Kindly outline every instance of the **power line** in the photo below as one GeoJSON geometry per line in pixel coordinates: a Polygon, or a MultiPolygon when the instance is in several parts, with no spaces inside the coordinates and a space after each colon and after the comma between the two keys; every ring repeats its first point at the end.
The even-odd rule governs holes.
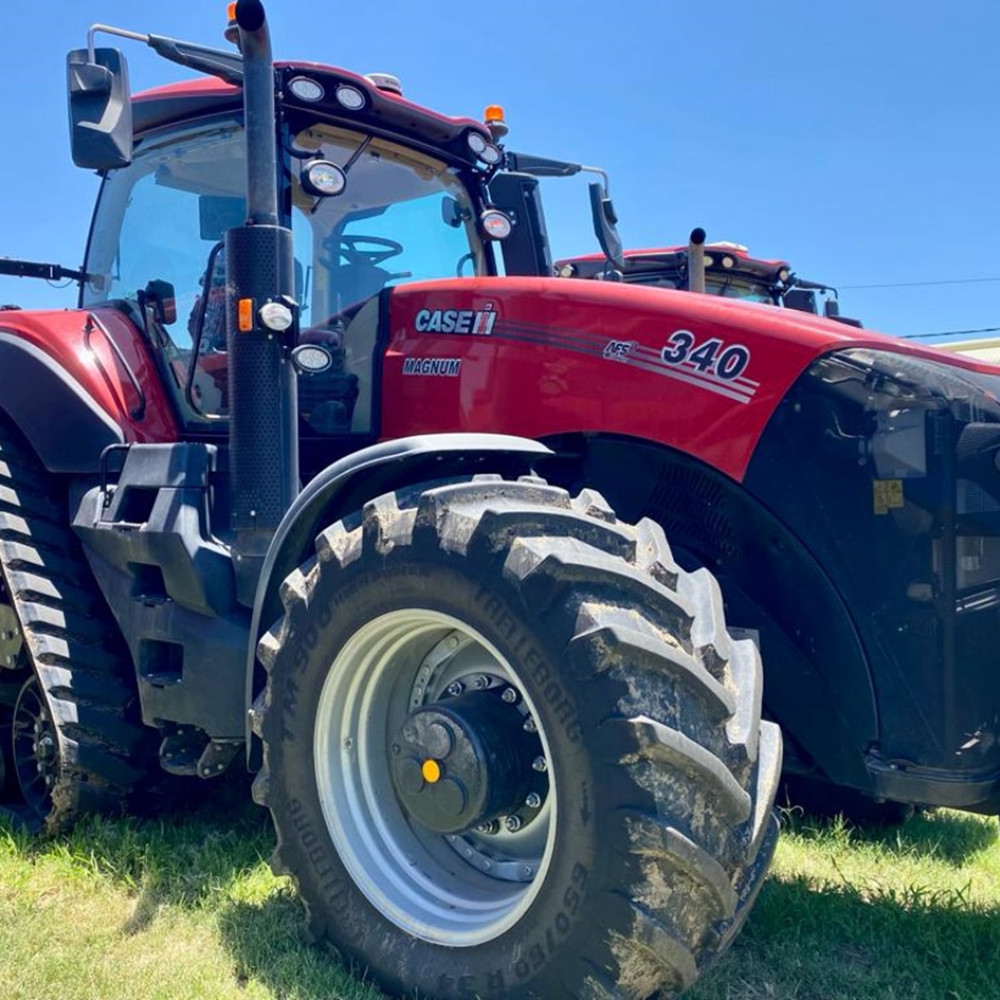
{"type": "Polygon", "coordinates": [[[975,334],[995,333],[1000,332],[1000,327],[995,327],[991,328],[984,328],[961,330],[944,331],[929,333],[914,334],[902,335],[902,339],[923,339],[936,337],[953,336],[965,336],[975,334]]]}
{"type": "Polygon", "coordinates": [[[851,290],[934,286],[976,283],[1000,282],[1000,276],[992,277],[969,278],[963,279],[948,279],[906,282],[851,285],[834,285],[839,289],[853,289],[851,290]]]}

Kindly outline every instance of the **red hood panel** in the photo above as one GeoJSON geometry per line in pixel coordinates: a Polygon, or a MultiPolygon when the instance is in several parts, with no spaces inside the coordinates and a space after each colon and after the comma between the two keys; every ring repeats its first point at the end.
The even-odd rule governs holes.
{"type": "Polygon", "coordinates": [[[803,313],[686,292],[567,279],[481,278],[411,284],[391,294],[389,351],[384,363],[383,436],[451,430],[497,431],[538,438],[573,431],[597,431],[652,439],[691,454],[740,480],[767,421],[792,384],[817,356],[851,346],[887,349],[971,368],[982,367],[950,355],[803,313]]]}

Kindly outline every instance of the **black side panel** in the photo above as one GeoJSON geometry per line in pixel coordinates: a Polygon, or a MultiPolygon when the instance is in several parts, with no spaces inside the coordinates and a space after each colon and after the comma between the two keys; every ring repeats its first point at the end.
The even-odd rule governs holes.
{"type": "Polygon", "coordinates": [[[123,442],[121,431],[108,415],[89,397],[75,380],[47,354],[14,334],[0,329],[0,406],[14,422],[49,471],[57,473],[97,473],[100,468],[100,456],[106,446],[123,442]]]}
{"type": "Polygon", "coordinates": [[[144,723],[168,731],[193,726],[212,739],[241,741],[244,727],[243,676],[250,613],[236,603],[234,572],[229,550],[215,539],[209,516],[213,507],[225,510],[224,498],[210,506],[210,494],[223,492],[215,474],[215,448],[209,445],[184,443],[172,445],[135,445],[129,449],[118,483],[108,495],[95,487],[82,496],[72,525],[83,542],[88,561],[128,644],[136,668],[144,723]]]}
{"type": "Polygon", "coordinates": [[[257,674],[256,639],[283,613],[277,595],[281,582],[307,557],[317,533],[341,517],[361,509],[368,500],[413,484],[484,473],[512,476],[528,473],[554,457],[548,448],[536,441],[503,435],[455,433],[404,438],[373,445],[332,464],[312,480],[295,501],[276,532],[260,576],[251,625],[251,640],[246,663],[246,706],[250,705],[264,678],[257,674]]]}
{"type": "Polygon", "coordinates": [[[949,367],[877,352],[847,352],[821,358],[795,383],[770,420],[747,471],[745,487],[808,545],[851,610],[872,674],[880,722],[879,744],[871,750],[871,768],[894,795],[901,775],[911,774],[917,783],[1000,780],[1000,671],[996,668],[1000,638],[1000,478],[994,458],[1000,449],[1000,414],[992,378],[987,393],[949,367]]]}
{"type": "Polygon", "coordinates": [[[565,486],[589,485],[599,490],[624,521],[647,516],[661,524],[678,561],[686,568],[708,567],[721,582],[729,624],[759,632],[764,666],[766,712],[786,729],[786,765],[790,770],[817,766],[833,780],[867,791],[872,783],[863,758],[869,744],[877,738],[878,725],[869,670],[850,615],[819,563],[797,538],[738,484],[690,457],[646,441],[598,435],[578,435],[547,442],[558,452],[576,456],[576,479],[565,486]]]}
{"type": "Polygon", "coordinates": [[[545,221],[538,189],[538,180],[526,174],[500,172],[491,179],[489,187],[494,204],[511,217],[514,224],[511,234],[499,244],[503,255],[505,274],[510,275],[549,276],[554,272],[545,221]]]}

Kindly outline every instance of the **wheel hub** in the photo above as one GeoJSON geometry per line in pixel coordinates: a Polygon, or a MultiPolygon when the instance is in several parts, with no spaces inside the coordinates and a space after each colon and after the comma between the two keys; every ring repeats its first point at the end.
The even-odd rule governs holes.
{"type": "Polygon", "coordinates": [[[23,686],[13,712],[13,770],[25,802],[40,815],[44,815],[48,808],[52,788],[58,775],[59,764],[58,743],[54,725],[43,699],[37,679],[31,678],[23,686]]]}
{"type": "Polygon", "coordinates": [[[488,823],[521,807],[533,789],[536,775],[531,765],[541,752],[538,736],[524,729],[522,714],[491,690],[466,693],[422,707],[411,714],[401,726],[393,743],[392,777],[396,792],[409,814],[428,829],[445,834],[457,833],[488,823]]]}

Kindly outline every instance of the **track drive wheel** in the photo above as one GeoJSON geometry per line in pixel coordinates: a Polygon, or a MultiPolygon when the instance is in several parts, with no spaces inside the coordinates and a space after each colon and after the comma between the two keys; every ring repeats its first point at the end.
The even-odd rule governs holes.
{"type": "Polygon", "coordinates": [[[441,998],[639,998],[681,992],[726,947],[748,911],[773,850],[777,828],[771,811],[780,770],[781,744],[776,726],[760,722],[761,668],[753,643],[732,641],[722,624],[720,592],[708,573],[679,571],[658,526],[621,524],[599,495],[586,490],[576,498],[533,477],[514,482],[480,476],[476,480],[379,497],[356,518],[335,523],[317,538],[316,555],[282,584],[283,616],[257,647],[269,677],[252,714],[266,749],[254,796],[271,810],[279,838],[272,866],[293,877],[307,906],[312,935],[329,941],[391,993],[441,998]]]}
{"type": "Polygon", "coordinates": [[[116,626],[95,587],[78,542],[68,523],[67,507],[56,483],[47,473],[18,432],[0,419],[0,809],[31,828],[55,832],[68,828],[84,812],[118,812],[142,771],[139,765],[146,737],[140,722],[131,668],[116,626]]]}

